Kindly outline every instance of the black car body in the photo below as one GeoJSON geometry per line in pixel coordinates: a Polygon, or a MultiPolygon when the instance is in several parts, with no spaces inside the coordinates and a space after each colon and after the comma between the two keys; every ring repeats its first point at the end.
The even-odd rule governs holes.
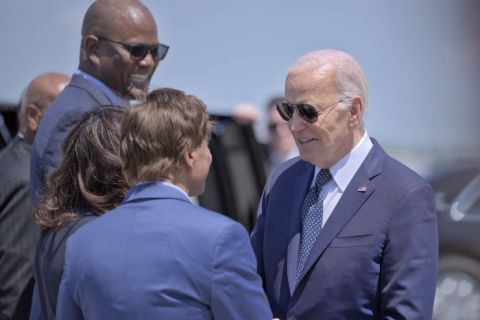
{"type": "Polygon", "coordinates": [[[453,166],[446,166],[429,179],[435,191],[436,208],[438,215],[439,243],[439,261],[437,285],[434,315],[434,320],[480,320],[480,247],[479,243],[480,237],[480,165],[475,163],[465,164],[458,162],[453,166]]]}

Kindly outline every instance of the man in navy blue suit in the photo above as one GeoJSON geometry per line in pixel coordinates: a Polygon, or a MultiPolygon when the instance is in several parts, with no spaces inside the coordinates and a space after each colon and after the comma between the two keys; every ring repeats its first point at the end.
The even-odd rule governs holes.
{"type": "Polygon", "coordinates": [[[84,113],[95,107],[105,105],[128,106],[131,99],[141,99],[147,92],[150,80],[158,64],[167,55],[168,47],[159,43],[155,21],[149,10],[137,0],[97,0],[88,9],[83,19],[79,66],[70,83],[49,109],[43,118],[33,145],[31,165],[31,194],[34,205],[38,201],[37,192],[44,189],[47,174],[60,163],[61,156],[61,144],[70,130],[79,120],[84,113]]]}
{"type": "Polygon", "coordinates": [[[251,240],[257,257],[258,267],[274,316],[291,319],[426,319],[431,319],[435,289],[438,244],[436,218],[432,189],[420,176],[386,154],[376,140],[370,138],[364,126],[363,117],[368,104],[367,83],[361,67],[350,55],[336,50],[323,50],[306,54],[291,66],[286,77],[285,90],[286,101],[277,104],[278,112],[287,123],[299,149],[300,156],[283,164],[270,175],[261,200],[258,219],[251,240]]]}
{"type": "Polygon", "coordinates": [[[205,319],[254,320],[271,319],[271,312],[256,269],[255,259],[246,230],[238,223],[224,216],[202,208],[192,202],[190,197],[202,194],[212,158],[208,146],[211,124],[204,104],[195,97],[173,89],[158,89],[149,94],[145,103],[129,109],[122,123],[120,152],[127,181],[132,187],[121,205],[78,230],[67,242],[64,273],[60,288],[57,309],[57,319],[205,319]]]}

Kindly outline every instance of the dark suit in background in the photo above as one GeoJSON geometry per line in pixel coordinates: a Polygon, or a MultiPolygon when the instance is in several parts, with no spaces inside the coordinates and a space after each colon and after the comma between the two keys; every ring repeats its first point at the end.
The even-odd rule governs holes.
{"type": "Polygon", "coordinates": [[[15,312],[24,314],[23,319],[28,317],[31,301],[31,287],[33,258],[35,253],[35,238],[34,225],[31,214],[31,207],[29,193],[29,174],[31,146],[28,142],[17,136],[0,153],[0,313],[8,319],[12,318],[15,312]],[[25,290],[30,292],[25,294],[27,299],[19,299],[25,290]]]}
{"type": "Polygon", "coordinates": [[[29,190],[29,179],[31,152],[31,143],[35,135],[40,121],[45,111],[69,81],[68,77],[62,74],[54,72],[48,72],[35,77],[24,90],[17,113],[18,119],[18,134],[1,153],[0,158],[0,314],[11,319],[27,319],[29,314],[33,287],[33,273],[32,266],[35,249],[35,230],[31,212],[31,202],[29,190]]]}

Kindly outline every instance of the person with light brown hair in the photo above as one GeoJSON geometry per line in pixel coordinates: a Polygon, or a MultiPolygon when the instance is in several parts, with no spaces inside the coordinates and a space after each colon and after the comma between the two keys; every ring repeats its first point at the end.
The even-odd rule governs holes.
{"type": "Polygon", "coordinates": [[[104,106],[93,109],[83,116],[67,137],[63,145],[63,158],[60,166],[48,176],[46,192],[38,205],[33,210],[34,219],[41,228],[41,234],[34,265],[35,276],[43,319],[54,319],[58,292],[62,275],[66,241],[78,229],[98,216],[120,204],[128,188],[122,173],[122,164],[119,154],[120,121],[125,110],[115,107],[104,106]]]}
{"type": "Polygon", "coordinates": [[[208,145],[212,125],[205,106],[199,99],[176,89],[160,89],[149,93],[145,102],[128,110],[122,122],[120,155],[123,161],[124,173],[131,189],[120,206],[85,226],[68,240],[65,261],[65,270],[59,294],[57,319],[64,319],[271,319],[271,313],[259,277],[255,271],[255,260],[246,230],[238,223],[226,217],[198,206],[188,198],[203,193],[206,179],[212,159],[208,145]]]}

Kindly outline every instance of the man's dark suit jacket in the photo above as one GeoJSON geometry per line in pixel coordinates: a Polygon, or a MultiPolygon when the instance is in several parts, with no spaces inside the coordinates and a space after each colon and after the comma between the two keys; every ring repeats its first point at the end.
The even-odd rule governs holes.
{"type": "Polygon", "coordinates": [[[431,319],[435,289],[437,255],[438,247],[436,219],[432,189],[421,177],[386,154],[375,141],[373,147],[351,181],[319,235],[306,262],[304,272],[296,286],[295,273],[301,229],[301,205],[313,177],[314,166],[297,158],[286,163],[272,173],[268,180],[260,203],[258,220],[252,235],[252,244],[257,257],[259,273],[264,281],[264,287],[275,317],[294,319],[346,319],[350,320],[375,319],[431,319]]]}
{"type": "MultiPolygon", "coordinates": [[[[47,175],[50,171],[58,166],[62,157],[62,144],[65,138],[74,125],[78,122],[83,114],[98,106],[106,105],[110,105],[111,103],[105,94],[98,88],[90,82],[79,75],[75,74],[68,85],[46,111],[38,129],[33,145],[31,164],[30,180],[32,201],[34,205],[38,202],[38,192],[45,189],[47,175]]],[[[128,105],[128,102],[124,102],[124,106],[128,105]]]]}
{"type": "Polygon", "coordinates": [[[27,319],[30,307],[32,292],[32,281],[33,273],[32,267],[35,250],[35,232],[33,220],[31,214],[31,207],[29,193],[29,175],[31,151],[31,144],[16,136],[0,154],[0,319],[27,319]]]}

